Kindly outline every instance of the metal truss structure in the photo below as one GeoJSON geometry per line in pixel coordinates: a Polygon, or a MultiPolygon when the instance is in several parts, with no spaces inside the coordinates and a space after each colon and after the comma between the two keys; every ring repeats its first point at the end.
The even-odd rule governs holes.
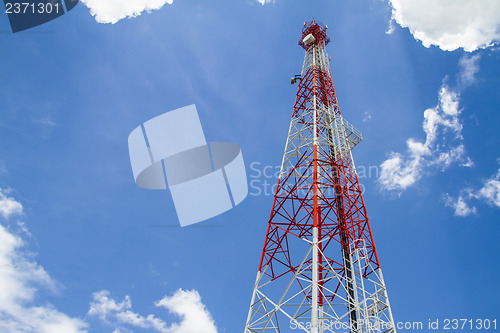
{"type": "Polygon", "coordinates": [[[332,332],[396,332],[387,293],[351,151],[362,139],[361,133],[345,120],[340,113],[329,66],[329,58],[324,49],[329,42],[325,26],[313,20],[305,23],[299,43],[306,51],[301,75],[291,79],[300,80],[266,237],[244,333],[265,332],[290,332],[294,331],[315,333],[332,332]]]}

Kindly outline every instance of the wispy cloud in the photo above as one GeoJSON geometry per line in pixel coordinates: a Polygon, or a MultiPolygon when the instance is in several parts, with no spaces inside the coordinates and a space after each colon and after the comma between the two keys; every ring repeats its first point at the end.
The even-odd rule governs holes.
{"type": "MultiPolygon", "coordinates": [[[[452,89],[444,82],[440,88],[438,106],[424,111],[423,130],[425,134],[425,141],[420,141],[414,138],[407,139],[407,150],[406,154],[391,152],[388,159],[381,164],[379,182],[384,190],[396,192],[400,194],[417,183],[421,178],[433,171],[446,171],[452,164],[457,164],[462,167],[474,168],[474,162],[467,156],[465,147],[463,143],[460,101],[460,94],[463,90],[476,82],[479,69],[480,55],[471,56],[465,55],[459,61],[460,70],[456,78],[456,88],[452,89]]],[[[462,189],[456,197],[447,193],[443,195],[445,205],[453,209],[455,215],[464,217],[477,213],[477,208],[472,203],[476,201],[483,201],[493,206],[500,208],[500,168],[497,174],[483,181],[483,186],[476,190],[469,187],[462,189]]]]}
{"type": "Polygon", "coordinates": [[[8,172],[8,171],[5,161],[1,160],[0,161],[0,175],[3,174],[9,173],[8,172]]]}
{"type": "Polygon", "coordinates": [[[81,0],[81,2],[87,6],[90,10],[91,15],[95,17],[96,21],[100,23],[109,23],[113,24],[125,18],[132,18],[141,15],[144,11],[149,12],[153,10],[157,10],[164,6],[167,3],[172,4],[174,0],[125,0],[127,1],[119,0],[81,0]]]}
{"type": "Polygon", "coordinates": [[[113,327],[116,332],[131,332],[132,328],[152,329],[157,332],[164,333],[218,333],[215,324],[210,314],[202,302],[199,294],[196,290],[186,291],[179,289],[171,296],[166,296],[161,300],[156,302],[155,306],[164,308],[181,318],[181,322],[169,324],[151,314],[143,316],[133,311],[130,297],[126,296],[122,302],[118,302],[109,297],[109,291],[103,290],[93,294],[93,301],[88,312],[89,316],[95,316],[105,323],[113,327]]]}
{"type": "MultiPolygon", "coordinates": [[[[81,333],[86,332],[87,324],[78,318],[72,318],[56,309],[51,304],[36,305],[35,300],[40,287],[57,292],[57,284],[40,265],[33,260],[33,254],[26,251],[22,238],[9,231],[5,226],[0,224],[0,331],[8,333],[22,332],[29,333],[81,333]]],[[[6,192],[0,189],[0,214],[5,221],[23,213],[23,206],[6,192]]],[[[17,224],[25,228],[23,224],[17,224]]]]}
{"type": "Polygon", "coordinates": [[[422,142],[410,137],[407,141],[407,154],[392,152],[387,160],[382,163],[379,181],[384,189],[392,191],[403,191],[415,184],[430,169],[446,170],[449,166],[458,161],[462,161],[466,165],[465,149],[462,143],[462,125],[459,118],[461,111],[459,107],[459,97],[457,92],[451,90],[445,83],[439,91],[439,101],[436,107],[425,110],[424,115],[423,128],[426,140],[422,142]]]}
{"type": "Polygon", "coordinates": [[[460,102],[460,92],[475,82],[477,73],[479,69],[479,55],[462,57],[459,62],[460,69],[457,80],[457,89],[452,89],[444,82],[440,88],[437,106],[424,111],[424,120],[422,126],[426,137],[423,142],[413,138],[407,139],[407,154],[391,152],[389,158],[382,163],[379,182],[385,190],[401,192],[414,185],[428,172],[432,170],[439,170],[444,171],[453,164],[459,162],[462,167],[471,167],[475,164],[466,154],[465,147],[463,143],[460,102]]]}
{"type": "Polygon", "coordinates": [[[367,111],[365,112],[364,112],[362,121],[365,122],[366,122],[372,119],[372,118],[371,114],[367,111]]]}
{"type": "Polygon", "coordinates": [[[273,3],[276,1],[274,0],[255,0],[258,2],[263,5],[273,3]]]}
{"type": "Polygon", "coordinates": [[[42,140],[43,139],[48,139],[51,135],[58,124],[49,116],[44,116],[42,117],[36,118],[32,118],[32,122],[39,128],[42,140]]]}
{"type": "Polygon", "coordinates": [[[415,39],[420,40],[425,47],[435,45],[446,51],[451,51],[461,48],[469,52],[494,45],[500,41],[500,1],[496,0],[482,0],[478,1],[462,0],[389,0],[392,6],[392,16],[388,34],[394,31],[394,22],[398,23],[401,27],[409,29],[415,39]]]}
{"type": "Polygon", "coordinates": [[[485,201],[489,204],[496,207],[500,208],[500,169],[498,169],[497,174],[494,176],[486,180],[483,185],[475,195],[475,198],[480,199],[485,201]]]}
{"type": "Polygon", "coordinates": [[[480,58],[479,54],[469,57],[467,56],[462,57],[459,61],[459,65],[461,69],[458,76],[458,80],[460,89],[464,89],[476,82],[476,76],[479,70],[479,65],[478,63],[480,58]]]}
{"type": "Polygon", "coordinates": [[[464,195],[462,194],[455,198],[451,196],[447,193],[444,195],[445,205],[454,209],[454,215],[464,217],[476,213],[477,211],[476,207],[471,207],[469,203],[471,193],[469,193],[464,195]]]}
{"type": "Polygon", "coordinates": [[[54,121],[49,117],[45,117],[41,118],[33,118],[32,121],[42,126],[49,127],[51,128],[57,126],[57,123],[54,121]]]}
{"type": "Polygon", "coordinates": [[[8,196],[9,192],[9,191],[4,190],[0,189],[0,214],[4,219],[8,219],[13,215],[18,215],[22,213],[23,209],[23,208],[22,204],[17,201],[13,198],[8,196]]]}
{"type": "Polygon", "coordinates": [[[446,206],[453,208],[455,215],[464,217],[472,214],[476,214],[477,208],[471,203],[474,201],[482,201],[494,207],[500,208],[500,167],[496,174],[483,181],[482,187],[476,190],[469,188],[463,189],[460,193],[458,197],[453,197],[448,194],[445,195],[445,200],[446,206]]]}

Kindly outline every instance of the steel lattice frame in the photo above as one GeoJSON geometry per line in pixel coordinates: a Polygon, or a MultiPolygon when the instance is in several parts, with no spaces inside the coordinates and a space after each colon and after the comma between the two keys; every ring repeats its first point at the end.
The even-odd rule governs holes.
{"type": "Polygon", "coordinates": [[[288,332],[295,330],[314,333],[331,332],[396,332],[384,281],[351,151],[362,139],[361,134],[342,117],[339,109],[329,66],[329,58],[324,49],[329,41],[325,26],[314,20],[305,24],[299,44],[306,52],[278,182],[264,247],[254,288],[246,325],[244,333],[259,332],[288,332]],[[311,33],[315,41],[306,44],[303,39],[311,33]]]}

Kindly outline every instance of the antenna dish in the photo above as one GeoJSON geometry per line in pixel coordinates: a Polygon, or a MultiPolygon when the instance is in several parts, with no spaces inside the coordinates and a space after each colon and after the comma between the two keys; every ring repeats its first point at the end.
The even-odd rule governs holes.
{"type": "Polygon", "coordinates": [[[311,43],[314,43],[316,40],[314,36],[313,36],[312,33],[308,34],[305,38],[304,36],[303,42],[306,46],[307,45],[311,43]]]}

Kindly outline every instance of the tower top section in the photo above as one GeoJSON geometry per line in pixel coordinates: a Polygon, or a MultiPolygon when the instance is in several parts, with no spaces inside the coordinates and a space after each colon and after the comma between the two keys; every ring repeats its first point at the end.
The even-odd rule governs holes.
{"type": "Polygon", "coordinates": [[[306,50],[313,44],[319,45],[323,47],[327,45],[330,41],[330,39],[327,35],[327,26],[313,19],[309,22],[304,22],[304,26],[301,34],[301,38],[298,44],[306,50]]]}

